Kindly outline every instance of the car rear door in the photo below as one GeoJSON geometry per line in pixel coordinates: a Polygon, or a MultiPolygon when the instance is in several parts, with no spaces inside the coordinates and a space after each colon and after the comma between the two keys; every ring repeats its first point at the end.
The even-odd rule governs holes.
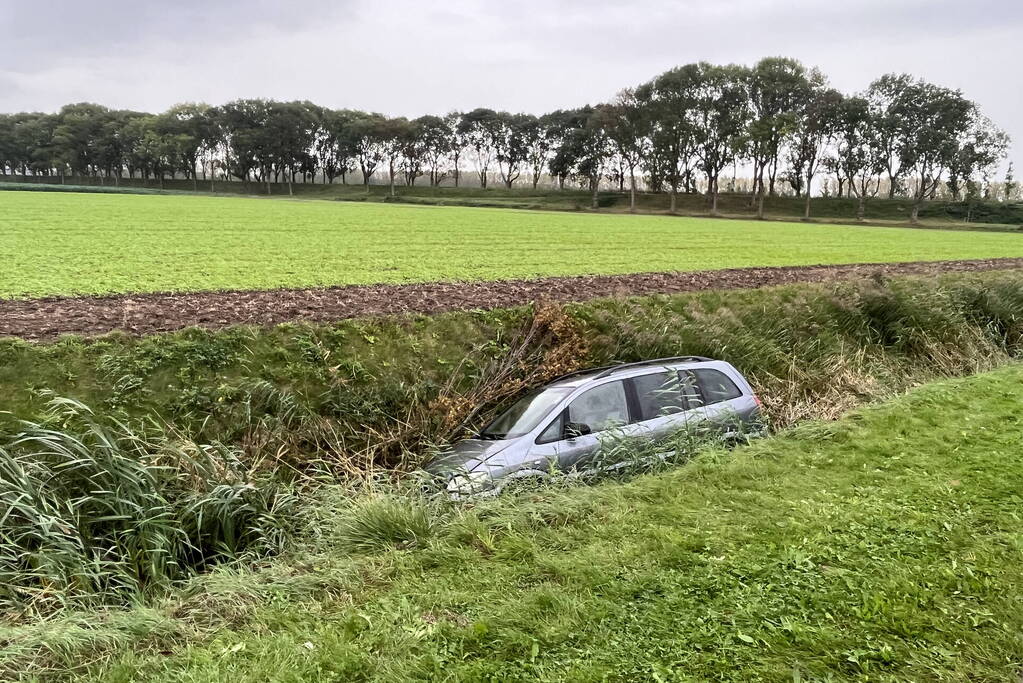
{"type": "Polygon", "coordinates": [[[684,428],[686,424],[686,404],[682,394],[680,377],[676,371],[666,369],[655,372],[634,376],[626,380],[632,392],[640,430],[636,434],[656,441],[662,440],[684,428]]]}

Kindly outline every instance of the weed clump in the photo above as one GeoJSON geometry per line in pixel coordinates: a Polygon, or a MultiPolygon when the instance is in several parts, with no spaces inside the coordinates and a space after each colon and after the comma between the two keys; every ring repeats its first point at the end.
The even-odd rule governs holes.
{"type": "Polygon", "coordinates": [[[435,518],[427,503],[420,498],[407,498],[388,495],[377,495],[358,500],[344,515],[337,528],[337,539],[340,546],[356,551],[372,551],[393,548],[408,548],[423,544],[432,536],[435,530],[435,518]]]}

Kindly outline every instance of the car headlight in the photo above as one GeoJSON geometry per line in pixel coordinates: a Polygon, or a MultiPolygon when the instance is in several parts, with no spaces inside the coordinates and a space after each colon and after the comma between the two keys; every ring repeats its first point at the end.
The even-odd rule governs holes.
{"type": "Polygon", "coordinates": [[[492,480],[490,474],[486,471],[474,471],[454,476],[447,483],[447,491],[451,493],[466,494],[482,490],[488,486],[492,480]]]}

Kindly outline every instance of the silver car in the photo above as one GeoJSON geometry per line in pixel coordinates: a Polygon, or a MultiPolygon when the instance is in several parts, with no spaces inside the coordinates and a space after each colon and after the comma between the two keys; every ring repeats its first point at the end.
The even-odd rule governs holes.
{"type": "Polygon", "coordinates": [[[656,442],[684,430],[711,431],[728,439],[762,430],[760,403],[746,379],[729,363],[696,356],[685,356],[618,365],[581,371],[567,375],[521,398],[472,438],[459,441],[425,467],[427,472],[444,480],[448,492],[456,496],[488,491],[497,492],[508,483],[525,478],[544,479],[553,469],[568,472],[590,466],[607,438],[656,442]]]}

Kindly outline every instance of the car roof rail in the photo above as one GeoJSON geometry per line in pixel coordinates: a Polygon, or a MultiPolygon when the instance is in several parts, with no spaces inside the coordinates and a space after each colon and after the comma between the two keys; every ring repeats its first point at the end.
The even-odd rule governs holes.
{"type": "Polygon", "coordinates": [[[554,383],[574,377],[586,374],[599,373],[617,367],[616,365],[611,365],[607,366],[603,366],[594,368],[586,368],[570,372],[559,376],[550,381],[549,383],[554,383]]]}
{"type": "Polygon", "coordinates": [[[708,357],[689,355],[654,359],[635,362],[618,364],[601,369],[602,371],[593,379],[600,379],[611,375],[620,370],[664,363],[683,362],[706,362],[714,360],[708,357]]]}
{"type": "Polygon", "coordinates": [[[661,363],[680,362],[705,362],[714,360],[708,357],[689,355],[654,359],[628,363],[623,363],[593,368],[587,368],[574,371],[557,377],[548,383],[554,383],[582,375],[596,373],[595,379],[604,378],[620,370],[625,369],[661,363]]]}

